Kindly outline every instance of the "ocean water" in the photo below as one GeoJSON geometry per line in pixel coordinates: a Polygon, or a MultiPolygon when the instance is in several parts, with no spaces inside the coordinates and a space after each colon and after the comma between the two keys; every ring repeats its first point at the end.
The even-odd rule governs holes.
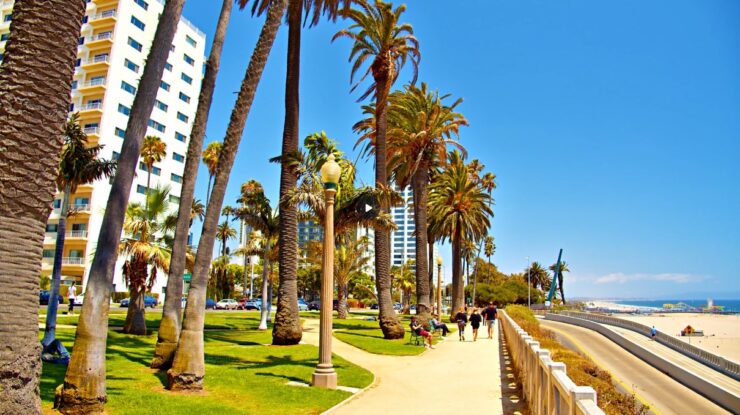
{"type": "MultiPolygon", "coordinates": [[[[694,307],[701,307],[706,306],[707,300],[690,300],[676,299],[674,300],[622,300],[612,301],[615,303],[640,307],[649,307],[662,308],[664,304],[674,304],[682,302],[694,307]]],[[[714,306],[724,306],[724,311],[740,312],[740,300],[714,300],[714,306]]]]}

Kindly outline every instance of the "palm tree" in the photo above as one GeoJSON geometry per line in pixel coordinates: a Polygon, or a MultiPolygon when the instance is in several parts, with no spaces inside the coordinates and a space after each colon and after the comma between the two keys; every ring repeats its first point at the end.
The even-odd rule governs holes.
{"type": "MultiPolygon", "coordinates": [[[[429,307],[432,302],[429,266],[427,251],[428,242],[427,222],[428,188],[432,172],[446,162],[446,146],[451,145],[463,151],[463,147],[455,141],[460,126],[468,125],[467,120],[454,109],[463,101],[459,98],[449,106],[445,101],[450,95],[441,95],[435,91],[429,91],[426,83],[422,83],[420,88],[413,85],[406,85],[403,91],[394,92],[389,97],[388,120],[388,147],[390,156],[389,167],[394,181],[402,188],[411,185],[413,193],[413,203],[416,234],[416,277],[417,311],[423,321],[429,321],[429,307]]],[[[369,118],[361,121],[355,125],[354,129],[362,133],[360,140],[368,140],[368,146],[373,146],[375,134],[373,119],[369,118]]],[[[374,113],[374,108],[370,105],[367,109],[370,114],[374,113]]]]}
{"type": "Polygon", "coordinates": [[[215,235],[229,177],[255,93],[285,10],[287,0],[271,0],[267,16],[248,66],[233,110],[221,153],[219,157],[211,195],[207,205],[205,220],[203,224],[192,276],[188,302],[186,306],[180,338],[172,367],[168,372],[168,388],[175,390],[202,390],[205,373],[203,331],[208,270],[211,260],[215,235]]]}
{"type": "Polygon", "coordinates": [[[209,178],[207,188],[206,201],[206,205],[208,205],[210,197],[212,181],[216,174],[220,156],[223,146],[222,142],[215,141],[208,144],[208,145],[202,154],[202,159],[208,170],[209,174],[209,178]]]}
{"type": "Polygon", "coordinates": [[[460,307],[464,305],[464,286],[461,280],[461,263],[464,240],[476,240],[484,236],[490,224],[489,218],[494,214],[488,204],[489,195],[484,192],[469,173],[469,165],[464,164],[459,153],[455,151],[448,156],[449,167],[437,176],[437,180],[433,182],[430,191],[430,216],[434,217],[436,231],[452,242],[453,264],[453,278],[452,315],[460,307]]]}
{"type": "MultiPolygon", "coordinates": [[[[399,18],[405,10],[405,5],[401,5],[394,10],[391,4],[378,1],[371,6],[366,0],[355,0],[360,8],[352,9],[345,14],[353,23],[349,28],[337,32],[333,39],[348,37],[354,42],[350,55],[350,60],[354,60],[350,82],[354,81],[355,74],[361,70],[365,61],[372,61],[352,89],[356,89],[368,75],[372,75],[373,81],[365,92],[360,96],[360,101],[373,94],[375,98],[375,175],[376,187],[382,188],[388,187],[386,133],[387,127],[387,102],[391,86],[397,79],[401,70],[406,62],[410,60],[414,75],[412,83],[415,83],[420,56],[417,39],[413,35],[413,28],[408,24],[399,24],[399,18]]],[[[379,324],[386,339],[395,339],[402,338],[405,331],[392,307],[390,288],[390,232],[382,229],[375,232],[375,266],[379,308],[379,324]]],[[[384,203],[379,206],[381,214],[389,214],[389,205],[384,203]]]]}
{"type": "Polygon", "coordinates": [[[87,137],[78,123],[78,114],[73,114],[67,121],[64,131],[65,140],[57,178],[57,189],[63,193],[61,209],[57,230],[56,244],[49,302],[47,312],[44,337],[41,342],[46,350],[55,339],[55,334],[58,305],[58,296],[61,277],[61,270],[63,250],[65,241],[66,221],[69,211],[69,203],[70,195],[75,192],[78,186],[96,181],[101,178],[110,176],[115,170],[115,162],[96,158],[103,146],[96,145],[87,147],[87,137]]]}
{"type": "Polygon", "coordinates": [[[525,275],[528,275],[530,279],[532,287],[536,289],[539,286],[541,290],[545,291],[547,286],[548,288],[550,284],[550,278],[549,273],[540,263],[535,261],[530,266],[528,270],[525,270],[525,275]]]}
{"type": "Polygon", "coordinates": [[[411,270],[414,266],[413,261],[410,260],[400,266],[393,266],[391,269],[391,273],[394,287],[401,292],[402,314],[409,314],[410,312],[411,295],[416,283],[416,278],[415,273],[411,270]]]}
{"type": "Polygon", "coordinates": [[[348,291],[348,286],[351,278],[362,272],[370,260],[367,256],[363,255],[370,241],[365,237],[359,239],[353,238],[349,235],[345,235],[335,252],[335,262],[334,266],[335,272],[335,279],[337,287],[338,318],[343,319],[347,319],[348,309],[347,303],[348,291]]]}
{"type": "Polygon", "coordinates": [[[226,256],[228,251],[227,246],[227,241],[234,238],[237,236],[236,229],[235,229],[229,225],[228,221],[224,221],[218,226],[216,234],[216,239],[220,240],[221,248],[221,256],[226,256]]]}
{"type": "Polygon", "coordinates": [[[30,287],[37,287],[41,268],[40,253],[43,248],[45,226],[51,211],[61,151],[64,140],[63,130],[67,115],[80,29],[85,10],[84,1],[53,0],[48,2],[25,1],[14,4],[13,18],[4,58],[0,66],[0,169],[0,247],[0,292],[3,298],[13,298],[0,320],[0,332],[13,334],[3,336],[3,352],[0,356],[0,390],[4,391],[0,404],[0,413],[41,413],[39,394],[40,358],[41,346],[38,341],[38,323],[34,317],[38,311],[37,292],[30,287]]]}
{"type": "Polygon", "coordinates": [[[494,241],[494,237],[490,236],[486,236],[484,240],[484,253],[488,260],[488,266],[489,264],[488,270],[489,274],[486,279],[490,281],[490,268],[491,262],[490,258],[494,255],[496,247],[494,241]]]}
{"type": "MultiPolygon", "coordinates": [[[[279,239],[279,277],[278,304],[273,333],[273,345],[288,345],[297,344],[302,339],[302,332],[297,305],[297,211],[295,207],[283,202],[288,192],[296,187],[298,175],[284,162],[281,166],[280,187],[280,202],[279,206],[282,220],[279,239]]],[[[288,35],[284,128],[281,155],[286,156],[299,152],[299,86],[302,20],[311,18],[310,26],[317,25],[323,13],[331,20],[335,20],[340,11],[339,6],[343,3],[345,11],[349,9],[352,0],[290,0],[287,13],[288,35]]],[[[253,14],[262,14],[267,8],[268,1],[264,0],[254,0],[252,10],[253,14]]],[[[239,0],[241,7],[245,7],[250,0],[239,0]]]]}
{"type": "MultiPolygon", "coordinates": [[[[96,250],[89,274],[84,303],[77,328],[75,346],[59,397],[59,407],[62,412],[102,412],[106,400],[105,363],[105,354],[110,293],[119,244],[129,198],[142,143],[155,101],[176,29],[181,17],[184,0],[168,0],[164,5],[131,110],[121,151],[101,226],[96,250]]],[[[74,34],[75,39],[80,35],[74,34]]]]}
{"type": "Polygon", "coordinates": [[[194,218],[199,217],[202,221],[206,207],[198,200],[194,198],[194,191],[204,137],[216,79],[219,69],[222,50],[233,4],[232,0],[223,0],[222,6],[203,78],[195,117],[189,141],[180,196],[181,207],[192,205],[189,217],[186,216],[187,210],[179,210],[173,245],[173,250],[167,284],[166,292],[176,294],[166,296],[158,334],[158,338],[151,367],[165,369],[170,367],[179,336],[181,324],[181,305],[180,294],[183,290],[183,277],[189,233],[194,218]]]}
{"type": "Polygon", "coordinates": [[[127,314],[123,329],[123,333],[143,335],[147,332],[145,317],[144,294],[150,290],[156,280],[159,271],[169,272],[171,250],[167,243],[171,236],[171,226],[175,221],[175,217],[168,214],[169,208],[169,187],[157,187],[147,197],[148,210],[143,208],[140,203],[130,203],[127,209],[124,230],[127,236],[122,239],[119,250],[122,256],[126,258],[123,267],[123,273],[124,279],[129,288],[130,298],[127,314]]]}
{"type": "Polygon", "coordinates": [[[566,301],[564,297],[563,279],[563,274],[570,271],[566,262],[561,260],[559,270],[560,271],[556,272],[556,264],[551,265],[549,268],[553,273],[557,275],[557,279],[558,288],[560,292],[560,296],[563,304],[566,304],[566,301]]]}
{"type": "Polygon", "coordinates": [[[140,154],[141,159],[147,168],[147,172],[146,193],[149,194],[150,190],[150,182],[154,164],[160,162],[165,158],[167,153],[166,149],[167,147],[165,142],[163,142],[161,138],[156,136],[145,136],[141,149],[140,154]]]}
{"type": "MultiPolygon", "coordinates": [[[[202,221],[204,217],[205,211],[205,207],[202,202],[198,199],[193,199],[191,205],[190,213],[188,219],[188,230],[192,225],[193,221],[197,218],[202,221]]],[[[182,198],[181,201],[182,204],[182,198]]],[[[178,217],[179,220],[179,214],[178,217]]]]}
{"type": "Polygon", "coordinates": [[[271,208],[269,199],[264,194],[262,190],[262,185],[254,186],[254,192],[243,194],[239,201],[244,205],[236,211],[238,217],[255,230],[260,231],[261,235],[261,246],[259,252],[263,258],[263,286],[262,297],[261,318],[259,330],[267,330],[267,321],[270,310],[268,298],[269,275],[270,261],[270,253],[274,240],[278,238],[280,223],[280,218],[276,211],[271,208]]]}

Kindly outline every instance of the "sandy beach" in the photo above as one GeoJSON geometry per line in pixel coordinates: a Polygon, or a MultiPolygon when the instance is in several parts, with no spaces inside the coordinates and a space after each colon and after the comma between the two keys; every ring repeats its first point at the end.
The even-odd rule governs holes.
{"type": "Polygon", "coordinates": [[[614,317],[635,321],[648,326],[654,325],[657,330],[673,336],[686,342],[736,362],[740,362],[740,315],[722,315],[687,313],[656,313],[647,315],[613,314],[614,317]],[[680,337],[680,331],[688,325],[696,329],[704,331],[704,337],[680,337]]]}

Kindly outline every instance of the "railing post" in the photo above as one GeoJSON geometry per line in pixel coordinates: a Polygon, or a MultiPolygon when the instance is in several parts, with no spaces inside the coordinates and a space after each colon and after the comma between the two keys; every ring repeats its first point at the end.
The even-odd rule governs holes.
{"type": "Polygon", "coordinates": [[[575,386],[571,392],[571,396],[570,415],[577,415],[577,404],[579,400],[592,400],[596,405],[597,401],[597,396],[595,391],[593,388],[585,386],[575,386]]]}
{"type": "Polygon", "coordinates": [[[547,379],[547,403],[548,409],[547,413],[550,414],[560,415],[560,400],[559,393],[557,390],[557,386],[553,376],[558,372],[566,373],[566,367],[565,363],[559,362],[552,362],[546,365],[548,370],[547,379]]]}

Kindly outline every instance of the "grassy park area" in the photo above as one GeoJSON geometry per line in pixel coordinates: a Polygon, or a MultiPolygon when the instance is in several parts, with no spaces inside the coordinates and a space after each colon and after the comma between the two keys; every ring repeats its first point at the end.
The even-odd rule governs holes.
{"type": "MultiPolygon", "coordinates": [[[[206,373],[204,392],[195,394],[173,393],[165,390],[167,373],[149,368],[157,336],[156,331],[162,313],[156,311],[147,313],[147,324],[152,331],[146,336],[125,335],[113,330],[109,330],[106,361],[107,365],[108,414],[254,413],[272,414],[285,413],[319,414],[351,395],[347,392],[286,385],[291,381],[309,383],[318,357],[318,348],[310,345],[282,346],[270,346],[271,332],[258,331],[258,313],[234,312],[206,313],[205,351],[206,373]]],[[[55,388],[63,382],[66,366],[44,364],[41,382],[41,396],[45,413],[52,413],[55,388]]],[[[373,381],[373,374],[336,356],[333,361],[342,386],[363,388],[373,381]]],[[[59,328],[58,337],[69,349],[73,348],[74,328],[59,328]]],[[[125,311],[111,310],[111,327],[123,322],[125,311]]],[[[77,316],[60,316],[60,325],[76,324],[77,316]]]]}

